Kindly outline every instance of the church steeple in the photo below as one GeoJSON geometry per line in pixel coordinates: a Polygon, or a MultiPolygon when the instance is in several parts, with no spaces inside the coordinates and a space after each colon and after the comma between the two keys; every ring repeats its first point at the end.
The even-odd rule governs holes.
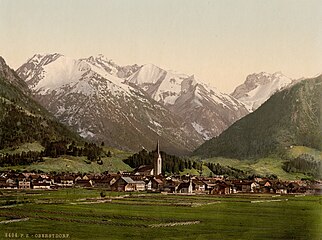
{"type": "Polygon", "coordinates": [[[157,176],[161,174],[162,172],[162,160],[160,152],[159,140],[158,139],[157,144],[154,156],[154,175],[157,176]]]}
{"type": "Polygon", "coordinates": [[[160,152],[159,141],[158,139],[156,148],[156,152],[159,156],[160,152]]]}

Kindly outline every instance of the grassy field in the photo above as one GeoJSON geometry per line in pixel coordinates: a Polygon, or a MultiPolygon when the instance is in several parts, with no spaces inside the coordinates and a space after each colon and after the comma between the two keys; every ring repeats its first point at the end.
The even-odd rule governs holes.
{"type": "Polygon", "coordinates": [[[8,153],[9,154],[15,154],[19,153],[19,154],[24,151],[24,152],[33,151],[40,152],[44,150],[44,148],[41,144],[37,142],[32,142],[34,143],[25,143],[18,147],[10,148],[1,149],[0,152],[0,154],[4,154],[8,153]]]}
{"type": "Polygon", "coordinates": [[[219,157],[209,159],[205,159],[204,162],[218,163],[223,166],[228,166],[236,168],[244,171],[250,174],[254,174],[263,176],[267,176],[273,174],[275,174],[279,179],[288,180],[298,180],[306,177],[307,176],[301,173],[289,173],[283,170],[282,167],[285,160],[278,158],[264,158],[253,160],[246,160],[230,159],[219,157]]]}
{"type": "Polygon", "coordinates": [[[99,198],[100,190],[66,189],[57,191],[2,191],[0,198],[0,222],[21,219],[25,221],[0,224],[0,239],[5,239],[5,233],[28,234],[31,240],[40,234],[69,234],[69,239],[322,239],[322,196],[300,196],[246,195],[212,196],[208,195],[198,196],[151,194],[147,194],[106,192],[106,198],[99,198]]]}
{"type": "MultiPolygon", "coordinates": [[[[297,180],[308,177],[304,174],[300,173],[288,173],[282,169],[283,164],[286,160],[282,159],[278,157],[272,157],[262,158],[254,160],[247,160],[232,159],[220,157],[213,157],[215,158],[204,159],[203,161],[206,163],[210,162],[213,163],[218,163],[223,166],[228,166],[236,168],[247,172],[253,174],[258,174],[263,176],[275,174],[279,179],[288,180],[297,180]]],[[[314,149],[302,146],[294,146],[288,150],[287,155],[291,160],[297,157],[302,154],[309,154],[313,156],[317,160],[322,161],[322,152],[314,149]]]]}
{"type": "Polygon", "coordinates": [[[322,152],[315,149],[310,148],[303,146],[293,146],[293,147],[289,149],[289,157],[291,158],[295,158],[302,154],[309,154],[315,158],[317,160],[318,160],[322,161],[322,152]]]}

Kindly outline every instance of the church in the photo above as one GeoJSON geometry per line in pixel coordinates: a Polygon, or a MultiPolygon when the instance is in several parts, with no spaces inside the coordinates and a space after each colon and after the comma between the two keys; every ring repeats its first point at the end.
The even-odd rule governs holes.
{"type": "Polygon", "coordinates": [[[162,174],[162,160],[160,152],[159,140],[157,143],[157,146],[154,154],[153,165],[154,163],[153,168],[153,174],[154,176],[158,176],[162,174]]]}
{"type": "Polygon", "coordinates": [[[155,150],[153,153],[153,161],[151,165],[142,165],[140,166],[134,171],[136,175],[153,176],[158,176],[162,175],[162,159],[160,151],[160,146],[159,141],[157,141],[157,145],[155,150]]]}

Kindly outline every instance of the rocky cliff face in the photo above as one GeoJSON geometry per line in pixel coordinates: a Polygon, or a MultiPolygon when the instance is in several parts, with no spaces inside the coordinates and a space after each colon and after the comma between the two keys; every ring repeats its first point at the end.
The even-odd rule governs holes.
{"type": "Polygon", "coordinates": [[[189,124],[206,140],[218,135],[229,126],[237,120],[246,115],[248,112],[243,103],[234,98],[229,95],[222,93],[216,89],[205,84],[194,76],[189,76],[184,74],[180,74],[172,71],[167,71],[150,64],[141,67],[140,69],[127,79],[127,82],[140,88],[155,100],[163,105],[177,115],[184,119],[187,124],[189,124]]]}

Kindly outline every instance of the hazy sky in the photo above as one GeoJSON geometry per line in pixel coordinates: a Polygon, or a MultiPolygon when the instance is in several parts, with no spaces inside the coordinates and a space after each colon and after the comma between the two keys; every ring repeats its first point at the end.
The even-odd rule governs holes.
{"type": "Polygon", "coordinates": [[[81,58],[101,53],[122,65],[152,63],[166,69],[170,69],[189,74],[193,74],[221,90],[229,93],[239,84],[243,82],[248,74],[261,71],[272,72],[281,71],[286,75],[293,78],[315,75],[322,72],[322,0],[316,0],[209,0],[43,0],[0,0],[0,53],[11,67],[17,68],[35,53],[49,53],[58,52],[70,57],[81,58]]]}

